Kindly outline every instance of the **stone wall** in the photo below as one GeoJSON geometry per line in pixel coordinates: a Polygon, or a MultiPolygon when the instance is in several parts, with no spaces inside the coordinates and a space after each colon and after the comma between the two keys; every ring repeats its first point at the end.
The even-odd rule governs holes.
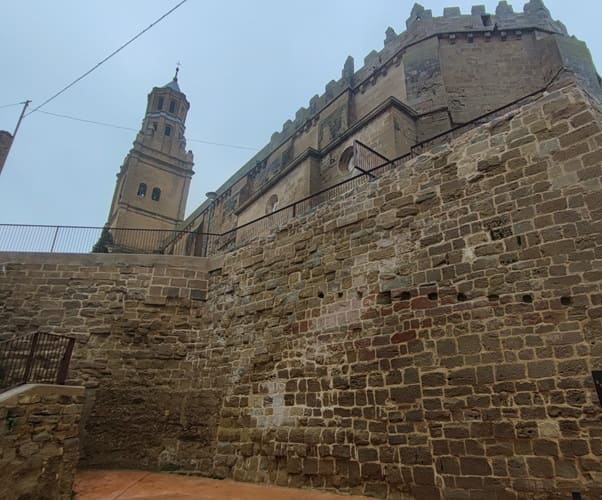
{"type": "Polygon", "coordinates": [[[475,36],[471,38],[460,37],[452,40],[440,41],[439,52],[443,78],[448,98],[447,105],[454,123],[462,123],[472,120],[476,115],[486,113],[505,105],[514,100],[543,88],[562,65],[559,56],[549,61],[544,58],[544,50],[548,48],[548,38],[553,36],[532,32],[516,34],[512,32],[502,39],[497,37],[475,36]],[[500,78],[500,72],[504,77],[500,78]]]}
{"type": "Polygon", "coordinates": [[[83,406],[84,392],[83,387],[75,387],[44,385],[26,385],[0,394],[0,497],[6,500],[16,500],[25,498],[67,500],[72,499],[72,487],[79,454],[78,426],[83,406]]]}
{"type": "Polygon", "coordinates": [[[359,492],[384,498],[566,498],[573,490],[593,498],[601,495],[602,425],[590,371],[602,368],[602,225],[602,131],[600,107],[574,83],[565,82],[534,102],[379,174],[379,179],[217,262],[198,258],[156,257],[154,262],[134,263],[135,256],[1,256],[0,322],[12,331],[46,330],[80,334],[72,374],[89,388],[83,465],[176,469],[243,480],[359,492]]]}
{"type": "Polygon", "coordinates": [[[590,372],[602,366],[600,305],[602,230],[600,225],[602,140],[600,114],[577,87],[569,87],[434,149],[390,173],[352,197],[321,210],[265,242],[226,257],[221,275],[212,277],[208,305],[212,313],[210,329],[234,344],[222,366],[233,377],[221,413],[214,470],[237,479],[340,489],[383,497],[450,498],[566,498],[574,490],[591,497],[601,496],[601,414],[590,372]]]}
{"type": "Polygon", "coordinates": [[[78,341],[71,364],[70,379],[87,387],[82,463],[86,466],[168,468],[172,440],[182,436],[183,449],[195,448],[190,456],[212,455],[211,448],[206,447],[207,426],[214,425],[221,398],[219,392],[205,390],[190,378],[193,364],[189,352],[189,345],[202,345],[207,332],[190,329],[191,318],[202,318],[201,309],[206,299],[208,261],[204,259],[143,255],[81,255],[3,254],[0,263],[3,278],[0,282],[0,322],[5,332],[20,333],[40,331],[74,336],[78,341]]]}

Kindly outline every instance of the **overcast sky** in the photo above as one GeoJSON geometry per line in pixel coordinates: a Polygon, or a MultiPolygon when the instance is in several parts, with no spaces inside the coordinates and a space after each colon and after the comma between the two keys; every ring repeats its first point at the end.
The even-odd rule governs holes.
{"type": "MultiPolygon", "coordinates": [[[[402,32],[414,2],[399,0],[294,0],[189,0],[184,5],[81,82],[42,109],[46,111],[138,129],[144,114],[147,95],[153,86],[161,86],[171,81],[177,61],[182,62],[179,84],[191,104],[187,122],[188,147],[195,153],[195,172],[188,201],[187,215],[205,199],[204,193],[215,190],[255,153],[249,150],[203,144],[192,139],[242,146],[261,148],[274,132],[315,94],[321,94],[328,80],[338,79],[346,56],[353,55],[357,70],[371,49],[381,50],[387,26],[402,32]]],[[[0,223],[47,224],[101,226],[105,223],[115,184],[115,176],[134,139],[135,132],[72,121],[35,112],[25,119],[0,179],[0,223]]],[[[2,49],[2,78],[0,106],[31,99],[33,108],[72,81],[175,5],[180,0],[21,0],[14,2],[4,1],[0,11],[0,42],[2,49]]],[[[565,23],[570,33],[587,43],[600,73],[602,69],[602,38],[599,33],[600,0],[546,0],[553,17],[565,23]]],[[[421,3],[438,17],[446,6],[459,6],[467,14],[472,4],[484,2],[425,0],[421,3]]],[[[0,109],[0,129],[13,130],[21,108],[17,106],[0,109]]],[[[488,11],[494,12],[497,2],[485,1],[488,11]]],[[[515,11],[522,11],[524,1],[514,1],[515,11]]]]}

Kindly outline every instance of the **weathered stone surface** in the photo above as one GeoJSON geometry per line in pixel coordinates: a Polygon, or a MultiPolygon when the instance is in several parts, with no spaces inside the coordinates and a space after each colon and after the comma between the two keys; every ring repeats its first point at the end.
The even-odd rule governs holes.
{"type": "Polygon", "coordinates": [[[448,144],[446,162],[430,150],[284,228],[269,237],[225,256],[221,264],[207,268],[207,261],[136,265],[131,273],[121,273],[110,255],[86,267],[74,257],[59,263],[48,256],[1,256],[0,319],[10,332],[46,331],[80,334],[71,377],[87,385],[90,406],[85,427],[83,464],[187,470],[241,480],[311,486],[397,498],[548,498],[580,490],[584,497],[600,497],[600,410],[590,372],[602,368],[598,341],[602,330],[600,261],[602,242],[599,178],[576,175],[591,166],[591,155],[600,149],[600,109],[577,86],[561,86],[504,119],[499,127],[484,126],[464,133],[448,144]],[[553,119],[557,130],[532,128],[533,141],[518,146],[512,132],[551,118],[551,114],[575,103],[590,112],[572,126],[570,114],[553,119]],[[413,215],[391,216],[391,200],[413,197],[418,209],[413,215]],[[468,148],[483,141],[484,133],[494,148],[468,154],[468,148]],[[588,146],[560,159],[562,136],[571,150],[586,142],[588,146]],[[537,146],[558,138],[559,151],[537,146]],[[206,290],[204,301],[192,297],[192,290],[206,290]],[[572,133],[586,127],[595,135],[587,137],[572,133]],[[160,303],[148,302],[147,297],[165,297],[160,303]],[[74,318],[82,321],[71,327],[64,320],[74,318]]]}
{"type": "Polygon", "coordinates": [[[8,500],[14,500],[26,498],[50,498],[60,500],[68,500],[72,498],[72,488],[75,471],[79,456],[79,447],[78,428],[84,400],[84,389],[80,387],[72,387],[30,384],[0,394],[0,498],[8,500]]]}

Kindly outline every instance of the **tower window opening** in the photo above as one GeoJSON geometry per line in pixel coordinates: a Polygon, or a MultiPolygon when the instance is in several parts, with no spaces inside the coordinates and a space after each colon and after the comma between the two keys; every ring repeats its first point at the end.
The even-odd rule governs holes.
{"type": "Polygon", "coordinates": [[[153,201],[159,201],[161,196],[161,189],[157,187],[154,187],[152,191],[151,197],[153,201]]]}
{"type": "Polygon", "coordinates": [[[152,127],[153,125],[153,130],[155,130],[156,131],[158,127],[158,123],[155,121],[154,123],[153,121],[152,127]]]}
{"type": "Polygon", "coordinates": [[[137,194],[137,196],[142,198],[145,197],[147,189],[147,185],[144,183],[140,183],[138,187],[137,194]]]}
{"type": "Polygon", "coordinates": [[[162,97],[159,97],[157,107],[158,110],[162,110],[163,109],[164,101],[164,97],[160,96],[162,97]]]}
{"type": "Polygon", "coordinates": [[[176,111],[176,102],[173,100],[170,101],[169,112],[171,113],[175,113],[176,111]]]}
{"type": "Polygon", "coordinates": [[[165,133],[164,131],[165,136],[170,136],[171,134],[171,127],[168,125],[166,125],[165,128],[165,133]]]}
{"type": "Polygon", "coordinates": [[[491,26],[491,15],[487,15],[482,15],[481,17],[483,25],[484,26],[491,26]]]}

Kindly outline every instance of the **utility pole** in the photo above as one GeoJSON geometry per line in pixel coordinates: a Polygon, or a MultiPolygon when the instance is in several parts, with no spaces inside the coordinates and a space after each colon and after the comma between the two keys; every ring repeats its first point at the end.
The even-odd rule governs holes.
{"type": "Polygon", "coordinates": [[[12,135],[6,131],[0,131],[0,175],[15,138],[25,114],[26,110],[31,101],[27,100],[22,104],[24,105],[22,111],[18,120],[14,131],[12,135]]]}

